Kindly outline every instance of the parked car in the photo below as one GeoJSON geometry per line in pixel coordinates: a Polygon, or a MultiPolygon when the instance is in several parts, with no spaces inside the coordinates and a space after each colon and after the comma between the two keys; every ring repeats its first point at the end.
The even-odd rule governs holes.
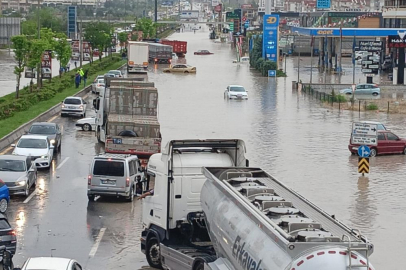
{"type": "Polygon", "coordinates": [[[61,117],[65,116],[66,115],[78,115],[81,117],[85,117],[86,115],[86,106],[87,102],[85,101],[80,97],[75,97],[71,96],[66,98],[65,99],[62,104],[61,117]]]}
{"type": "Polygon", "coordinates": [[[143,175],[140,162],[137,156],[131,155],[109,154],[105,154],[94,157],[94,158],[91,164],[88,179],[88,189],[87,193],[89,201],[93,201],[96,195],[107,196],[120,196],[124,197],[129,201],[133,201],[136,189],[136,185],[142,181],[143,175]]]}
{"type": "Polygon", "coordinates": [[[179,73],[196,73],[196,67],[190,66],[191,65],[181,64],[177,64],[167,68],[163,69],[163,72],[166,73],[178,72],[179,73]]]}
{"type": "MultiPolygon", "coordinates": [[[[376,96],[380,95],[380,89],[378,85],[376,84],[357,84],[354,92],[356,95],[361,94],[366,94],[376,96]]],[[[351,95],[353,94],[353,90],[351,88],[347,88],[339,91],[340,94],[351,95]]]]}
{"type": "Polygon", "coordinates": [[[5,213],[7,211],[9,202],[10,200],[9,189],[8,187],[3,180],[0,179],[0,211],[1,213],[5,213]]]}
{"type": "Polygon", "coordinates": [[[379,122],[373,121],[360,121],[360,123],[370,124],[374,124],[377,125],[377,130],[389,130],[386,127],[386,126],[379,122]]]}
{"type": "MultiPolygon", "coordinates": [[[[37,169],[31,157],[31,156],[5,155],[0,155],[0,178],[7,186],[10,194],[21,194],[27,196],[29,195],[31,187],[36,186],[37,176],[37,169]]],[[[0,200],[0,213],[1,211],[2,203],[0,200]]]]}
{"type": "MultiPolygon", "coordinates": [[[[249,57],[241,57],[240,59],[240,63],[249,63],[249,57]]],[[[237,59],[236,59],[232,61],[234,62],[232,63],[238,63],[237,59]]]]}
{"type": "Polygon", "coordinates": [[[228,85],[224,94],[226,98],[231,99],[248,99],[248,94],[244,87],[239,85],[228,85]]]}
{"type": "Polygon", "coordinates": [[[123,75],[121,71],[119,70],[111,70],[106,73],[110,74],[114,74],[116,78],[117,77],[121,77],[119,78],[123,77],[123,75]]]}
{"type": "Polygon", "coordinates": [[[31,126],[27,134],[38,135],[43,135],[47,136],[51,143],[54,147],[54,151],[56,151],[60,150],[62,141],[62,132],[60,127],[58,124],[50,122],[36,122],[31,125],[31,126]]]}
{"type": "Polygon", "coordinates": [[[209,55],[214,53],[209,52],[211,51],[205,50],[199,50],[195,52],[194,51],[194,55],[209,55]]]}
{"type": "Polygon", "coordinates": [[[96,125],[95,121],[96,121],[95,117],[91,117],[89,118],[85,118],[81,119],[76,122],[76,126],[79,127],[84,131],[94,131],[96,127],[96,125]]]}
{"type": "Polygon", "coordinates": [[[16,250],[17,242],[16,233],[14,229],[13,229],[8,221],[7,217],[2,214],[0,214],[0,246],[5,246],[7,251],[8,251],[13,255],[15,254],[16,250]]]}
{"type": "Polygon", "coordinates": [[[76,261],[72,259],[53,257],[31,257],[33,258],[28,258],[24,263],[21,269],[22,270],[39,270],[37,269],[46,270],[80,270],[85,269],[76,261]]]}
{"type": "MultiPolygon", "coordinates": [[[[378,141],[377,146],[369,145],[370,150],[370,156],[373,157],[377,155],[386,154],[406,154],[406,139],[399,138],[398,136],[391,132],[386,130],[378,130],[378,141]]],[[[357,154],[359,145],[351,143],[351,138],[348,147],[349,151],[353,154],[357,154]]]]}
{"type": "Polygon", "coordinates": [[[22,135],[17,144],[13,144],[10,146],[14,147],[13,155],[17,155],[30,156],[35,162],[35,166],[38,168],[50,168],[51,162],[52,164],[53,152],[54,147],[51,143],[47,136],[37,135],[22,135]]]}

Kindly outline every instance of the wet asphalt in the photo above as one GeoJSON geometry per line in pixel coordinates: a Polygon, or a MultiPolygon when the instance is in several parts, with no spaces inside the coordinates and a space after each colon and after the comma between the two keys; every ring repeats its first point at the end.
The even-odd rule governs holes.
{"type": "MultiPolygon", "coordinates": [[[[195,34],[191,32],[176,33],[170,39],[188,40],[188,53],[185,59],[178,61],[197,66],[197,74],[165,74],[161,72],[166,65],[150,66],[149,80],[155,82],[159,92],[159,117],[164,146],[170,139],[207,138],[240,138],[245,141],[251,165],[261,167],[351,227],[360,229],[375,245],[375,252],[370,258],[376,269],[398,269],[405,250],[406,233],[404,229],[406,202],[405,166],[406,158],[402,155],[371,158],[371,173],[363,178],[356,171],[357,158],[350,155],[347,146],[352,122],[359,120],[375,120],[383,122],[402,138],[406,133],[403,116],[371,112],[363,113],[343,111],[324,107],[316,100],[292,90],[291,81],[296,79],[295,58],[287,59],[288,78],[269,79],[261,77],[246,65],[232,64],[236,52],[227,44],[216,44],[208,39],[209,32],[204,27],[195,34]],[[245,101],[228,101],[222,97],[227,84],[243,84],[249,91],[249,99],[245,101]],[[203,56],[193,56],[193,50],[208,49],[215,55],[203,56]]],[[[12,197],[8,215],[9,221],[17,231],[18,243],[14,264],[21,265],[28,256],[59,256],[77,259],[86,269],[149,269],[144,256],[140,251],[141,215],[141,204],[139,200],[130,203],[112,198],[101,198],[89,203],[86,194],[89,165],[94,155],[103,151],[102,145],[98,144],[93,132],[84,132],[75,127],[76,118],[61,118],[57,116],[50,120],[63,126],[62,150],[55,158],[50,171],[40,171],[38,184],[32,197],[12,197]]],[[[301,70],[302,76],[309,76],[308,70],[301,70]]],[[[90,93],[86,98],[90,103],[94,96],[90,93]]],[[[88,107],[87,117],[95,113],[88,107]]]]}

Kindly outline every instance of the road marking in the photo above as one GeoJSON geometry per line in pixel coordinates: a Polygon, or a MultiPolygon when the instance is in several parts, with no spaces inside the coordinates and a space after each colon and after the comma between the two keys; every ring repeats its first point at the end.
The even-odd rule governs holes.
{"type": "Polygon", "coordinates": [[[0,155],[4,155],[4,154],[9,151],[14,147],[8,147],[8,148],[4,150],[4,151],[0,153],[0,155]]]}
{"type": "Polygon", "coordinates": [[[99,233],[93,246],[91,250],[90,249],[89,257],[94,257],[98,249],[100,243],[102,239],[105,232],[106,228],[101,228],[99,233]]]}
{"type": "Polygon", "coordinates": [[[59,169],[63,166],[65,162],[69,160],[70,157],[67,157],[58,165],[57,169],[59,169]]]}
{"type": "Polygon", "coordinates": [[[25,204],[29,202],[37,193],[37,189],[36,189],[29,195],[30,196],[25,199],[23,203],[25,204]]]}
{"type": "Polygon", "coordinates": [[[86,95],[81,98],[84,99],[88,98],[89,94],[86,94],[86,95]]]}
{"type": "Polygon", "coordinates": [[[56,115],[54,116],[47,121],[50,122],[51,122],[56,119],[59,115],[56,115]]]}

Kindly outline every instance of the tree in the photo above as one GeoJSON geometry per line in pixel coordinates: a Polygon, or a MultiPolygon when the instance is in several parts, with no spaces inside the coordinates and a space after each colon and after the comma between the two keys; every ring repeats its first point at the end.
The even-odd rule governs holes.
{"type": "MultiPolygon", "coordinates": [[[[85,31],[85,40],[89,41],[92,44],[93,48],[97,48],[100,52],[103,52],[107,47],[111,46],[111,35],[112,29],[109,24],[101,22],[92,22],[87,25],[85,31]]],[[[101,53],[99,55],[99,59],[101,62],[101,53]]]]}
{"type": "MultiPolygon", "coordinates": [[[[42,7],[42,8],[34,10],[27,15],[26,20],[34,22],[36,26],[37,25],[38,17],[39,14],[40,20],[41,28],[48,28],[56,32],[66,32],[67,28],[67,24],[66,23],[64,19],[63,21],[63,16],[58,9],[56,9],[48,7],[42,7]]],[[[32,34],[34,33],[29,33],[32,34]]]]}
{"type": "Polygon", "coordinates": [[[21,31],[23,35],[31,36],[37,36],[37,22],[32,20],[21,21],[21,31]]]}
{"type": "Polygon", "coordinates": [[[142,31],[143,33],[143,37],[148,38],[152,37],[155,35],[156,31],[156,25],[151,19],[147,18],[140,18],[136,23],[136,27],[134,28],[138,31],[142,31]]]}
{"type": "MultiPolygon", "coordinates": [[[[37,89],[38,87],[39,89],[41,80],[40,76],[41,60],[43,52],[48,48],[49,48],[49,45],[47,41],[43,39],[32,39],[34,40],[30,40],[30,44],[29,49],[27,55],[27,67],[31,68],[32,70],[37,67],[37,89]]],[[[30,88],[30,92],[32,92],[33,88],[33,80],[31,77],[30,88]]]]}
{"type": "Polygon", "coordinates": [[[56,36],[56,40],[54,42],[54,51],[56,52],[57,58],[60,64],[60,78],[62,74],[61,70],[61,67],[66,67],[71,57],[72,51],[71,52],[71,47],[69,43],[66,38],[67,38],[65,34],[60,34],[56,36]]]}
{"type": "Polygon", "coordinates": [[[16,99],[20,98],[19,97],[19,93],[21,74],[24,70],[24,69],[26,62],[26,55],[28,47],[28,41],[25,35],[19,35],[17,36],[12,36],[11,40],[13,44],[14,53],[14,57],[17,62],[17,64],[14,69],[14,74],[18,75],[17,76],[16,95],[16,99]]]}
{"type": "Polygon", "coordinates": [[[123,46],[124,47],[128,40],[128,33],[124,32],[122,32],[118,34],[118,38],[120,45],[122,51],[123,46]]]}

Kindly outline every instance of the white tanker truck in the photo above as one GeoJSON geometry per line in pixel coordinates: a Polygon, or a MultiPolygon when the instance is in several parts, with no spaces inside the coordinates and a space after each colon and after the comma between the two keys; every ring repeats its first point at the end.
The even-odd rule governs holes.
{"type": "Polygon", "coordinates": [[[141,240],[141,249],[146,255],[148,262],[153,268],[175,270],[356,270],[374,270],[368,258],[373,253],[373,245],[358,231],[349,228],[259,168],[249,168],[245,155],[245,144],[240,140],[184,140],[170,142],[162,153],[152,155],[147,166],[148,185],[154,184],[154,195],[143,199],[143,230],[141,240]]]}

